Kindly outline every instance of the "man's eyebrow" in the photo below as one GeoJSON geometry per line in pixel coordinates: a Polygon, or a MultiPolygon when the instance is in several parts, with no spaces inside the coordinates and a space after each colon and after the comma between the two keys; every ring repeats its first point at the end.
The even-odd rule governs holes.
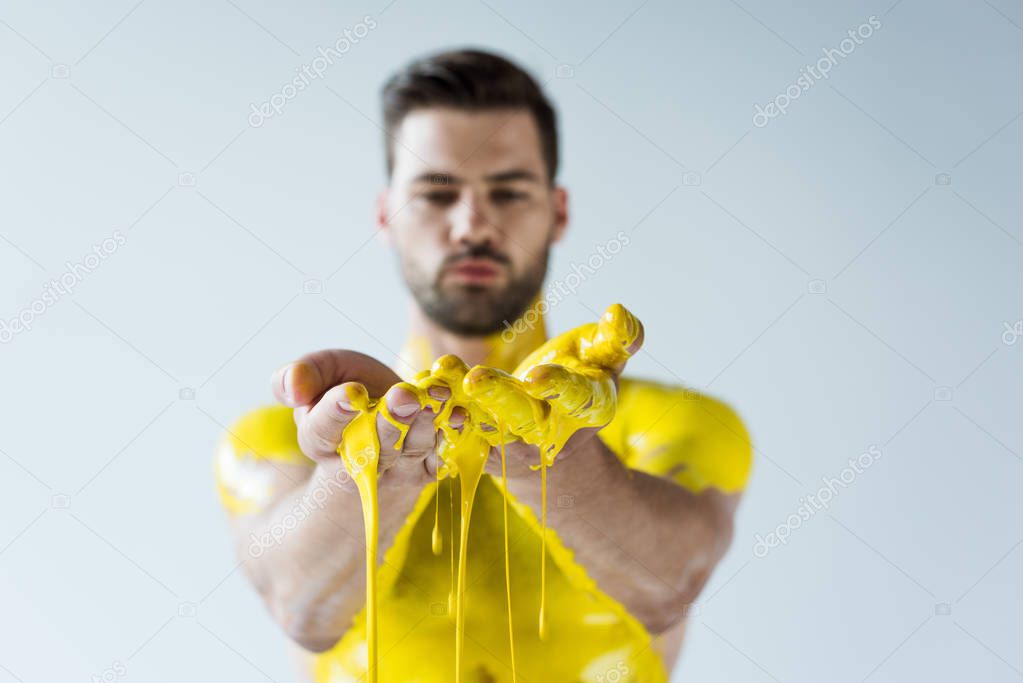
{"type": "Polygon", "coordinates": [[[518,180],[522,180],[541,183],[540,177],[533,172],[525,169],[513,169],[486,176],[485,180],[489,182],[502,182],[518,180]]]}
{"type": "Polygon", "coordinates": [[[426,171],[413,177],[411,183],[426,183],[436,185],[450,185],[462,183],[463,179],[450,173],[435,171],[426,171]]]}
{"type": "MultiPolygon", "coordinates": [[[[441,186],[461,184],[464,179],[451,173],[436,171],[427,171],[412,177],[411,183],[424,183],[441,186]]],[[[484,180],[491,183],[521,180],[538,183],[542,182],[541,178],[535,173],[526,169],[511,169],[485,176],[484,180]]]]}

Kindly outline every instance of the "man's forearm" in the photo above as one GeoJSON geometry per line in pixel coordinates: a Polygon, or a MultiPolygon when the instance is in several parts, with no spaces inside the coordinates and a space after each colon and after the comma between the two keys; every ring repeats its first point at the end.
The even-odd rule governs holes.
{"type": "MultiPolygon", "coordinates": [[[[713,568],[730,543],[733,500],[715,491],[692,493],[668,480],[626,468],[598,437],[589,438],[573,452],[562,453],[549,471],[547,522],[605,593],[618,600],[652,632],[662,632],[684,617],[687,606],[695,599],[713,568]]],[[[540,476],[509,479],[509,489],[514,496],[531,507],[539,518],[541,510],[540,476]]]]}
{"type": "MultiPolygon", "coordinates": [[[[365,605],[365,541],[362,506],[358,492],[352,486],[339,486],[341,471],[327,472],[320,465],[307,481],[258,514],[238,520],[239,555],[245,560],[246,571],[266,602],[272,614],[293,639],[308,650],[321,651],[332,646],[347,631],[353,617],[365,605]]],[[[422,491],[414,487],[383,487],[379,489],[380,558],[390,545],[422,491]]]]}

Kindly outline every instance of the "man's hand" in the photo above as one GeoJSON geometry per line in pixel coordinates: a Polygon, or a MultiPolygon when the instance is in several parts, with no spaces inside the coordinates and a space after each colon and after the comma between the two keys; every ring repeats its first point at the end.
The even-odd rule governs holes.
{"type": "MultiPolygon", "coordinates": [[[[416,393],[406,391],[396,374],[379,361],[363,354],[342,350],[326,350],[310,354],[279,369],[272,377],[272,392],[279,402],[293,409],[300,449],[316,466],[302,468],[302,480],[274,479],[281,476],[278,464],[260,459],[254,466],[256,481],[272,480],[280,484],[271,500],[262,508],[233,518],[233,527],[241,564],[273,615],[289,636],[307,650],[318,652],[332,648],[352,625],[352,619],[365,606],[366,562],[362,501],[337,452],[347,425],[358,415],[345,400],[359,392],[384,399],[395,421],[410,426],[401,451],[392,448],[401,432],[383,417],[377,423],[381,451],[379,487],[379,557],[384,555],[419,499],[423,486],[433,481],[435,433],[432,413],[421,409],[416,393]],[[299,506],[304,511],[300,525],[288,526],[282,521],[294,515],[299,506]],[[274,539],[259,546],[259,553],[246,552],[251,539],[274,539]]],[[[453,415],[453,423],[465,415],[453,415]]]]}
{"type": "MultiPolygon", "coordinates": [[[[331,475],[336,475],[343,466],[337,451],[345,428],[357,414],[347,400],[350,391],[366,391],[372,397],[382,396],[390,413],[400,423],[410,426],[400,451],[393,448],[400,435],[399,430],[381,415],[377,415],[377,428],[380,445],[379,486],[413,487],[419,488],[436,480],[437,458],[436,454],[437,434],[433,422],[436,415],[429,407],[423,409],[417,397],[390,368],[370,356],[349,350],[323,350],[305,356],[279,369],[272,375],[271,384],[274,395],[279,402],[293,408],[298,431],[298,441],[303,453],[331,475]]],[[[451,394],[445,386],[435,386],[428,389],[429,394],[443,403],[451,394]]],[[[451,426],[460,427],[465,417],[465,412],[456,407],[451,414],[451,426]]]]}
{"type": "MultiPolygon", "coordinates": [[[[553,414],[577,428],[557,457],[567,457],[591,440],[614,417],[618,381],[628,359],[641,348],[644,339],[643,324],[622,306],[616,304],[608,309],[597,324],[577,328],[550,340],[527,357],[512,376],[485,368],[474,368],[469,381],[481,390],[478,398],[486,402],[486,394],[500,396],[502,404],[518,406],[519,419],[527,423],[536,414],[553,414]],[[493,385],[498,391],[488,391],[487,384],[493,385]],[[516,395],[515,400],[509,402],[508,395],[516,395]]],[[[527,477],[540,462],[539,448],[515,439],[505,445],[508,476],[513,479],[527,477]]],[[[485,469],[496,477],[501,474],[500,448],[493,448],[485,469]]]]}

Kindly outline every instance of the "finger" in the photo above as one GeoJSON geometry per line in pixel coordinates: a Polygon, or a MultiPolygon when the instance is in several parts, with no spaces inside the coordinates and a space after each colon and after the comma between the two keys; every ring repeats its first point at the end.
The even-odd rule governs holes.
{"type": "Polygon", "coordinates": [[[349,381],[358,381],[364,385],[372,396],[379,396],[400,379],[395,373],[373,357],[353,351],[335,349],[318,351],[307,355],[276,370],[271,377],[271,388],[276,399],[282,404],[294,407],[313,404],[328,388],[349,381]]]}
{"type": "MultiPolygon", "coordinates": [[[[388,453],[382,448],[380,460],[382,472],[400,462],[411,467],[402,468],[407,472],[415,472],[419,462],[430,477],[436,477],[438,469],[442,464],[437,449],[441,437],[435,425],[434,413],[428,408],[424,408],[415,417],[405,440],[403,450],[388,453]]],[[[449,423],[456,431],[460,431],[467,418],[467,411],[459,405],[450,410],[449,423]]],[[[418,480],[413,476],[414,482],[418,480]]],[[[393,425],[387,425],[392,429],[393,425]]],[[[398,434],[396,429],[393,433],[398,434]]]]}
{"type": "Polygon", "coordinates": [[[438,439],[436,420],[437,416],[445,414],[446,403],[451,398],[451,391],[444,385],[432,385],[427,388],[426,392],[432,400],[416,416],[410,428],[404,444],[403,455],[407,457],[419,457],[427,454],[435,450],[438,439]]]}
{"type": "Polygon", "coordinates": [[[380,446],[381,469],[388,469],[400,455],[408,432],[421,410],[421,404],[416,386],[403,382],[399,382],[388,390],[383,399],[384,405],[377,415],[377,429],[380,446]]]}
{"type": "Polygon", "coordinates": [[[428,406],[417,412],[409,427],[402,446],[401,457],[417,459],[435,450],[437,442],[437,430],[434,424],[436,414],[428,406]]]}
{"type": "Polygon", "coordinates": [[[629,357],[635,354],[642,346],[644,335],[642,323],[621,304],[614,304],[607,309],[598,322],[591,344],[582,349],[580,356],[584,363],[606,369],[614,373],[620,373],[629,357]]]}
{"type": "MultiPolygon", "coordinates": [[[[422,373],[417,380],[417,384],[422,390],[420,395],[438,416],[448,407],[448,403],[454,395],[456,401],[464,401],[464,379],[469,369],[461,359],[456,356],[448,354],[440,357],[432,365],[430,371],[422,373]]],[[[456,404],[451,406],[447,413],[448,425],[461,428],[468,416],[467,411],[456,404]]]]}
{"type": "Polygon", "coordinates": [[[636,322],[638,324],[639,328],[636,336],[631,343],[627,346],[626,351],[629,357],[634,356],[641,348],[645,339],[645,329],[641,321],[637,319],[636,322]]]}
{"type": "Polygon", "coordinates": [[[466,421],[468,415],[466,409],[460,406],[456,406],[451,411],[449,418],[449,425],[459,431],[466,421]]]}
{"type": "Polygon", "coordinates": [[[544,364],[532,368],[525,376],[523,380],[525,391],[536,399],[547,401],[551,405],[553,410],[580,420],[587,426],[602,426],[611,420],[614,414],[616,394],[614,379],[608,371],[579,371],[555,364],[544,364]]]}
{"type": "Polygon", "coordinates": [[[424,373],[426,377],[431,377],[435,380],[440,381],[450,386],[460,386],[469,368],[461,359],[451,354],[447,354],[438,358],[431,367],[429,373],[424,373]]]}
{"type": "MultiPolygon", "coordinates": [[[[401,447],[402,457],[418,458],[435,450],[437,442],[437,428],[435,424],[436,417],[444,413],[446,402],[451,397],[451,391],[445,386],[437,384],[429,386],[424,390],[406,383],[400,383],[390,390],[385,397],[388,409],[401,424],[408,425],[401,447]]],[[[392,423],[382,428],[381,439],[385,433],[398,435],[398,431],[392,423]]]]}
{"type": "Polygon", "coordinates": [[[343,431],[358,414],[358,409],[364,409],[368,400],[366,388],[358,382],[347,382],[328,390],[309,410],[296,409],[296,418],[299,446],[310,459],[337,457],[337,449],[341,442],[343,431]]]}

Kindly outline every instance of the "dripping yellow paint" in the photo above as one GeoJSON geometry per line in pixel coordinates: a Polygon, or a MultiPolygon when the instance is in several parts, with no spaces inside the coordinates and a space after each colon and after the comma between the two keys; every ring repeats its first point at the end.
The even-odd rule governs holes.
{"type": "MultiPolygon", "coordinates": [[[[436,361],[429,372],[421,373],[414,383],[400,383],[436,412],[435,427],[444,435],[437,450],[448,476],[457,477],[460,484],[459,560],[455,590],[455,682],[462,683],[465,633],[465,594],[469,553],[469,529],[476,492],[492,445],[500,443],[504,467],[503,443],[513,437],[538,447],[542,489],[540,598],[537,633],[542,641],[546,634],[546,548],[547,470],[572,434],[584,426],[603,426],[613,417],[616,396],[613,373],[626,361],[641,333],[641,324],[621,305],[614,305],[595,324],[585,325],[546,343],[527,357],[511,376],[499,369],[477,366],[470,371],[458,357],[444,356],[436,361]],[[452,393],[442,405],[426,391],[433,385],[445,386],[452,393]],[[467,417],[459,430],[450,425],[450,415],[456,406],[466,411],[467,417]]],[[[377,502],[375,472],[379,456],[375,415],[379,411],[401,430],[395,448],[399,448],[408,430],[386,413],[386,404],[361,394],[348,397],[357,415],[345,429],[339,451],[362,496],[367,546],[367,648],[369,680],[375,682],[378,664],[377,601],[375,574],[377,549],[377,502]]],[[[431,546],[436,555],[441,544],[436,510],[431,546]]],[[[510,577],[505,575],[511,616],[510,577]]],[[[511,625],[508,639],[514,639],[511,625]]]]}

